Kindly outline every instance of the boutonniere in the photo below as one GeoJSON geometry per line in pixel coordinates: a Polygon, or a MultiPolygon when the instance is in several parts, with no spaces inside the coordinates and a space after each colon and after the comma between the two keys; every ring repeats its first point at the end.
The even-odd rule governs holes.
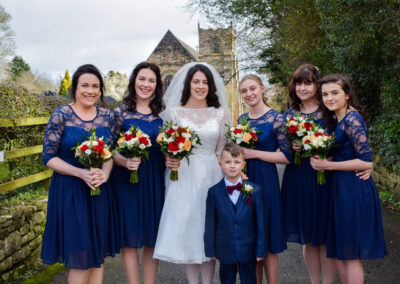
{"type": "Polygon", "coordinates": [[[243,182],[241,191],[243,195],[242,198],[243,199],[247,197],[248,197],[246,204],[252,204],[252,195],[255,191],[254,187],[249,184],[245,182],[243,182]]]}

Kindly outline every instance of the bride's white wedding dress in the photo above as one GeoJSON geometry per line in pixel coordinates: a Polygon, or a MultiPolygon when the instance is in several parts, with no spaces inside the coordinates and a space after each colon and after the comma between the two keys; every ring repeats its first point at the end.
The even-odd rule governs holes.
{"type": "Polygon", "coordinates": [[[218,164],[216,154],[221,151],[225,143],[225,135],[227,119],[222,107],[218,108],[210,107],[199,109],[192,109],[180,107],[175,107],[166,110],[163,116],[164,121],[173,121],[180,125],[189,127],[199,134],[202,145],[197,145],[189,159],[190,165],[184,158],[181,162],[178,181],[169,181],[170,170],[166,170],[166,196],[161,218],[154,254],[154,258],[170,262],[190,264],[203,262],[209,260],[205,255],[204,248],[205,213],[207,192],[209,188],[221,180],[223,176],[222,171],[218,164]]]}

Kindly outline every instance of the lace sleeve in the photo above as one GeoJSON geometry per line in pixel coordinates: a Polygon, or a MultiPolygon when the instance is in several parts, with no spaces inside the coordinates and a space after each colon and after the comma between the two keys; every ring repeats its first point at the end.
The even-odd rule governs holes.
{"type": "Polygon", "coordinates": [[[217,143],[216,148],[216,154],[219,155],[221,154],[222,150],[226,143],[225,133],[228,131],[227,125],[232,125],[229,115],[225,113],[225,112],[221,107],[221,114],[222,116],[219,129],[219,134],[217,143]]]}
{"type": "Polygon", "coordinates": [[[289,162],[292,162],[293,156],[292,158],[292,153],[290,147],[289,139],[286,133],[285,132],[284,127],[286,123],[285,117],[280,113],[277,113],[273,124],[273,128],[275,136],[278,146],[280,150],[285,156],[289,162]]]}
{"type": "Polygon", "coordinates": [[[57,108],[52,114],[47,125],[44,135],[43,148],[42,159],[44,166],[53,158],[58,156],[61,140],[63,136],[64,128],[64,117],[62,112],[57,108]]]}
{"type": "Polygon", "coordinates": [[[345,130],[353,146],[358,158],[363,161],[372,162],[372,155],[370,147],[368,141],[366,126],[364,121],[360,113],[356,111],[349,113],[345,118],[345,130]]]}

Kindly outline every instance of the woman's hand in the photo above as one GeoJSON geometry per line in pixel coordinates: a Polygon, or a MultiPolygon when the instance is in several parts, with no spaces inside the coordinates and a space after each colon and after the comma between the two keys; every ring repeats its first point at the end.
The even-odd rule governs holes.
{"type": "Polygon", "coordinates": [[[84,181],[90,188],[91,190],[95,190],[95,187],[92,185],[91,180],[91,176],[92,178],[90,171],[87,169],[80,169],[79,172],[78,177],[84,181]]]}
{"type": "Polygon", "coordinates": [[[172,168],[176,169],[180,167],[180,160],[173,158],[167,155],[166,156],[166,165],[167,167],[172,169],[172,168]]]}
{"type": "Polygon", "coordinates": [[[138,170],[139,166],[141,162],[141,159],[139,158],[126,158],[126,162],[125,167],[129,170],[131,171],[138,170]]]}
{"type": "Polygon", "coordinates": [[[257,259],[256,257],[257,262],[264,260],[264,258],[257,257],[257,259]]]}
{"type": "Polygon", "coordinates": [[[298,142],[294,141],[293,140],[292,147],[293,151],[300,151],[301,150],[301,146],[298,142]]]}
{"type": "Polygon", "coordinates": [[[317,171],[320,171],[327,170],[329,166],[330,161],[326,160],[327,159],[322,159],[317,155],[314,156],[310,158],[310,163],[313,169],[317,171]]]}
{"type": "Polygon", "coordinates": [[[104,170],[96,168],[94,168],[90,170],[90,182],[93,187],[99,187],[101,184],[106,183],[108,178],[104,170]]]}
{"type": "Polygon", "coordinates": [[[251,159],[255,158],[255,150],[247,148],[242,147],[244,154],[244,158],[247,159],[251,159]]]}
{"type": "Polygon", "coordinates": [[[356,171],[356,176],[357,176],[362,180],[368,180],[370,177],[372,172],[372,168],[370,169],[369,169],[361,171],[356,171]]]}

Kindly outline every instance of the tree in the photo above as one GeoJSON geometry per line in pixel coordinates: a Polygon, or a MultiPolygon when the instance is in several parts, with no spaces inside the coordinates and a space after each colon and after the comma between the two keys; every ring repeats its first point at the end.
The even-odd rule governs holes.
{"type": "Polygon", "coordinates": [[[6,12],[4,8],[0,4],[0,59],[4,59],[4,58],[13,54],[14,52],[15,47],[14,38],[14,33],[11,28],[9,24],[11,19],[11,15],[6,12]]]}
{"type": "Polygon", "coordinates": [[[67,97],[69,96],[68,91],[70,87],[72,84],[70,77],[70,74],[68,68],[65,72],[64,78],[61,81],[61,83],[59,89],[59,95],[62,96],[67,97]]]}
{"type": "Polygon", "coordinates": [[[108,96],[113,98],[118,101],[121,101],[127,89],[128,85],[128,78],[126,74],[121,74],[120,71],[119,73],[112,70],[107,73],[107,75],[103,77],[105,88],[105,96],[108,96]]]}
{"type": "Polygon", "coordinates": [[[24,72],[26,71],[30,71],[31,69],[28,63],[25,62],[23,58],[19,56],[15,56],[9,64],[9,66],[11,74],[12,79],[14,79],[14,80],[24,72]]]}

